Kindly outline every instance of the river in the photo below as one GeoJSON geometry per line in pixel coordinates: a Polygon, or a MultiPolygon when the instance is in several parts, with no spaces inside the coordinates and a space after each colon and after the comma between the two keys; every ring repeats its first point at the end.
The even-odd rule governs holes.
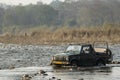
{"type": "MultiPolygon", "coordinates": [[[[49,67],[50,61],[52,56],[57,53],[62,52],[65,50],[66,46],[64,45],[60,46],[56,45],[49,46],[51,45],[25,45],[7,44],[2,44],[1,42],[0,47],[0,69],[1,67],[0,74],[0,80],[21,80],[21,78],[24,74],[28,74],[32,77],[31,80],[48,80],[52,79],[57,80],[59,79],[64,80],[120,80],[120,65],[118,64],[107,64],[106,67],[81,67],[76,69],[74,68],[69,68],[55,69],[50,66],[49,67]],[[47,74],[47,76],[36,74],[38,75],[34,75],[40,71],[41,70],[45,70],[47,74]]],[[[110,45],[110,49],[112,50],[113,54],[113,60],[116,61],[120,61],[120,45],[118,44],[114,44],[116,45],[110,45]]]]}

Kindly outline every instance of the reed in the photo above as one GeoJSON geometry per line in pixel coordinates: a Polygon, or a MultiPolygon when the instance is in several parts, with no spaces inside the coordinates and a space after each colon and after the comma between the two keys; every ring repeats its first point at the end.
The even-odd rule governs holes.
{"type": "Polygon", "coordinates": [[[53,30],[53,29],[46,27],[48,28],[38,29],[32,30],[24,32],[24,34],[20,34],[14,35],[6,33],[0,36],[0,42],[3,43],[7,43],[24,44],[63,44],[72,43],[91,42],[91,43],[95,41],[106,41],[110,43],[120,43],[120,26],[116,26],[116,28],[114,25],[114,27],[110,25],[104,25],[100,27],[78,27],[70,28],[66,27],[58,28],[53,30]]]}

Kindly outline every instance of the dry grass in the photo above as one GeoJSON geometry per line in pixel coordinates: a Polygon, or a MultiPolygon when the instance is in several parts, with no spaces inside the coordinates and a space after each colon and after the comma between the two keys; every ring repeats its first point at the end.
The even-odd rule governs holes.
{"type": "Polygon", "coordinates": [[[78,43],[85,42],[83,43],[87,42],[102,41],[106,41],[110,43],[120,43],[120,26],[114,27],[113,27],[110,25],[105,25],[101,27],[91,27],[87,28],[89,27],[83,28],[84,27],[78,28],[66,28],[68,27],[59,28],[55,30],[54,30],[47,28],[39,29],[24,33],[25,34],[20,35],[16,35],[8,34],[9,33],[0,36],[0,42],[3,43],[7,43],[24,44],[54,44],[71,43],[78,43]]]}

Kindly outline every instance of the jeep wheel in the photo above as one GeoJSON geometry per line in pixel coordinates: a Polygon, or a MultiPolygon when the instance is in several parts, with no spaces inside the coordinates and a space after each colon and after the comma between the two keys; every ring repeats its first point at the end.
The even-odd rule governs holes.
{"type": "Polygon", "coordinates": [[[97,66],[105,66],[106,65],[104,61],[98,61],[97,64],[97,66]]]}
{"type": "Polygon", "coordinates": [[[72,61],[71,64],[73,67],[77,67],[78,65],[77,61],[72,61]]]}

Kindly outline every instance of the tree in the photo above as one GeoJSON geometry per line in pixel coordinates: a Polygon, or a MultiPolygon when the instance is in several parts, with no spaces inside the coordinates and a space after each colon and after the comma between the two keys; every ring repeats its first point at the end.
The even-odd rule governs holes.
{"type": "Polygon", "coordinates": [[[0,7],[0,35],[2,32],[2,25],[3,21],[4,9],[0,7]]]}
{"type": "Polygon", "coordinates": [[[24,26],[39,25],[51,25],[55,23],[56,22],[57,14],[58,16],[57,11],[58,10],[56,10],[50,6],[48,5],[31,5],[27,6],[18,6],[11,8],[10,8],[5,11],[4,18],[4,26],[20,25],[24,26]]]}

